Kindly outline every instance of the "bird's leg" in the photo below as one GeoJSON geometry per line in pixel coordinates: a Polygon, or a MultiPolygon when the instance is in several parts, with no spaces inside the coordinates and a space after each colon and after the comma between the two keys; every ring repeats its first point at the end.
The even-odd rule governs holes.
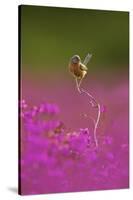
{"type": "MultiPolygon", "coordinates": [[[[82,73],[82,77],[80,79],[79,83],[79,87],[80,87],[82,82],[84,78],[87,73],[88,72],[84,71],[82,73]]],[[[80,90],[81,90],[81,89],[80,88],[80,90]]]]}
{"type": "Polygon", "coordinates": [[[81,93],[79,86],[80,81],[79,84],[77,78],[75,78],[76,82],[76,86],[79,93],[81,93]]]}
{"type": "Polygon", "coordinates": [[[79,89],[82,82],[83,78],[81,78],[78,84],[79,87],[79,89]]]}

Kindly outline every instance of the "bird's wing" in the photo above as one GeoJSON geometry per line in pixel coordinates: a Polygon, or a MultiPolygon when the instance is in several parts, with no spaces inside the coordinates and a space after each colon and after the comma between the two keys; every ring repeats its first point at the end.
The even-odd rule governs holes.
{"type": "Polygon", "coordinates": [[[87,65],[90,60],[92,56],[93,55],[88,53],[83,62],[84,65],[87,65]]]}
{"type": "Polygon", "coordinates": [[[88,69],[84,64],[80,64],[80,70],[87,71],[88,69]]]}

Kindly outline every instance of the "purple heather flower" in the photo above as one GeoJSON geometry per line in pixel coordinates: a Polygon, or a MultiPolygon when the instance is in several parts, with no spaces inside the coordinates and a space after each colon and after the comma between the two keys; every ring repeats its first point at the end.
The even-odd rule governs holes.
{"type": "Polygon", "coordinates": [[[97,158],[97,153],[94,151],[92,151],[91,153],[90,151],[89,158],[91,161],[95,161],[97,158]]]}
{"type": "Polygon", "coordinates": [[[57,105],[54,104],[44,103],[40,105],[39,112],[41,113],[48,114],[52,114],[50,115],[54,114],[58,114],[59,113],[59,109],[57,105]]]}
{"type": "Polygon", "coordinates": [[[21,171],[22,185],[24,193],[41,193],[57,191],[77,191],[77,188],[82,190],[91,189],[103,189],[117,187],[119,188],[127,185],[128,176],[127,157],[127,152],[128,144],[124,141],[119,145],[120,149],[117,148],[112,136],[108,135],[101,137],[101,146],[95,149],[93,145],[93,140],[91,140],[91,131],[87,128],[81,128],[76,131],[68,131],[64,125],[64,123],[56,118],[56,116],[59,112],[58,106],[54,104],[44,103],[38,106],[29,107],[24,100],[21,105],[27,105],[27,107],[23,106],[21,107],[22,113],[21,117],[23,118],[22,123],[23,128],[22,137],[22,145],[23,149],[21,157],[21,171]],[[64,182],[65,187],[61,188],[64,182]],[[43,183],[47,180],[47,184],[43,183]],[[44,116],[48,114],[48,117],[44,116]],[[59,179],[55,179],[56,176],[59,179]]]}
{"type": "Polygon", "coordinates": [[[28,105],[27,105],[25,100],[21,100],[23,101],[20,101],[20,105],[21,109],[24,109],[28,107],[28,105]]]}
{"type": "Polygon", "coordinates": [[[113,141],[112,137],[108,136],[106,136],[104,141],[104,145],[105,144],[111,145],[113,141]]]}
{"type": "Polygon", "coordinates": [[[89,129],[87,128],[82,129],[84,128],[80,128],[80,134],[84,134],[89,135],[89,129]]]}
{"type": "Polygon", "coordinates": [[[61,155],[65,156],[65,157],[70,155],[70,150],[68,146],[65,146],[60,149],[59,150],[61,154],[61,155]]]}
{"type": "Polygon", "coordinates": [[[37,145],[40,147],[43,146],[44,147],[48,147],[49,141],[45,138],[40,137],[40,138],[36,135],[37,136],[31,135],[29,135],[27,139],[28,142],[32,144],[37,145]]]}
{"type": "Polygon", "coordinates": [[[86,141],[89,146],[91,142],[91,138],[90,133],[88,128],[83,128],[85,129],[80,128],[80,135],[84,135],[83,136],[86,141]]]}
{"type": "Polygon", "coordinates": [[[25,123],[25,127],[28,132],[35,133],[39,133],[43,131],[43,128],[41,123],[35,123],[31,121],[29,121],[25,123]]]}
{"type": "Polygon", "coordinates": [[[42,126],[44,131],[54,130],[59,124],[59,121],[50,120],[48,121],[44,121],[42,126]]]}
{"type": "Polygon", "coordinates": [[[86,148],[88,144],[88,137],[85,136],[87,135],[81,134],[78,135],[77,133],[77,136],[73,135],[71,136],[69,144],[70,144],[70,148],[72,151],[76,151],[82,153],[83,153],[83,152],[86,148]]]}
{"type": "Polygon", "coordinates": [[[114,156],[112,152],[108,152],[106,155],[109,160],[113,160],[114,158],[114,156]]]}

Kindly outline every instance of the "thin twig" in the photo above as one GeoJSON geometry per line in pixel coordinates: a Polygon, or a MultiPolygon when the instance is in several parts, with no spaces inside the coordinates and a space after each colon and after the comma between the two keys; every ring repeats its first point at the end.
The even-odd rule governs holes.
{"type": "Polygon", "coordinates": [[[98,146],[98,142],[96,133],[97,131],[98,123],[99,125],[100,116],[101,112],[100,114],[100,104],[98,104],[98,113],[97,118],[94,129],[94,138],[96,145],[97,148],[98,146]]]}
{"type": "MultiPolygon", "coordinates": [[[[96,122],[95,120],[92,116],[88,116],[87,114],[83,114],[84,117],[87,118],[91,119],[91,122],[92,120],[94,127],[96,122]]],[[[82,116],[82,115],[81,114],[81,116],[82,116]]]]}
{"type": "Polygon", "coordinates": [[[80,89],[80,86],[82,82],[83,78],[81,78],[79,82],[78,86],[80,89]]]}
{"type": "Polygon", "coordinates": [[[89,101],[92,107],[98,108],[98,112],[94,127],[94,138],[96,147],[98,147],[97,132],[97,128],[99,123],[100,117],[100,113],[101,115],[100,110],[100,105],[94,97],[87,91],[82,88],[80,90],[81,80],[78,84],[77,78],[76,80],[76,85],[79,93],[82,94],[80,93],[84,93],[92,100],[89,101]]]}

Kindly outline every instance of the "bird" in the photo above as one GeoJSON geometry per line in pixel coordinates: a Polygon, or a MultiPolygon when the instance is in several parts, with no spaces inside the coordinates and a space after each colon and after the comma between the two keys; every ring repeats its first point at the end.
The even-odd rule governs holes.
{"type": "Polygon", "coordinates": [[[83,79],[86,75],[88,71],[88,69],[86,65],[87,65],[90,60],[92,56],[93,55],[88,53],[83,62],[83,64],[79,55],[75,55],[71,57],[69,64],[69,70],[74,77],[76,81],[76,83],[78,90],[79,90],[81,83],[83,79]]]}

